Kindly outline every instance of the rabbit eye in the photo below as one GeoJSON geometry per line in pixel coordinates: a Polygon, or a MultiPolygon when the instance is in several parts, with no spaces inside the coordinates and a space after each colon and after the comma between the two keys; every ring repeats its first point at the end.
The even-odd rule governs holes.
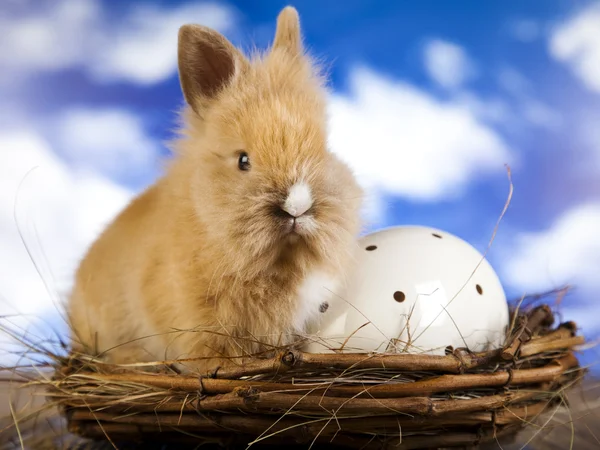
{"type": "Polygon", "coordinates": [[[241,152],[239,155],[238,162],[238,166],[239,170],[246,171],[250,170],[250,162],[248,154],[245,152],[241,152]]]}

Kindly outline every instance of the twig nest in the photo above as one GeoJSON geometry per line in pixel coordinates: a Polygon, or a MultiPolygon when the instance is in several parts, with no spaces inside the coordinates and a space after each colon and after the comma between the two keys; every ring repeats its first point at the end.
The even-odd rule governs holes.
{"type": "Polygon", "coordinates": [[[467,348],[478,353],[503,345],[509,320],[509,308],[503,288],[494,270],[482,254],[467,242],[450,233],[423,226],[399,226],[372,233],[362,238],[358,264],[349,280],[345,293],[336,300],[322,313],[319,326],[306,350],[316,353],[342,349],[347,352],[399,352],[443,354],[448,346],[467,348]]]}
{"type": "MultiPolygon", "coordinates": [[[[251,356],[242,364],[214,367],[206,375],[173,373],[159,370],[165,362],[157,362],[156,371],[144,372],[138,368],[106,364],[91,356],[73,355],[73,359],[59,359],[54,378],[39,380],[46,388],[49,401],[60,406],[71,432],[82,437],[100,440],[110,448],[146,448],[169,443],[168,448],[180,448],[184,444],[192,444],[196,448],[205,444],[219,444],[224,448],[278,448],[290,445],[366,449],[400,449],[467,448],[513,435],[529,424],[535,433],[541,413],[550,412],[564,401],[563,392],[580,381],[586,371],[580,367],[574,351],[585,342],[573,323],[564,323],[551,329],[555,317],[547,304],[532,308],[523,307],[516,311],[514,325],[501,348],[476,354],[459,348],[444,356],[434,355],[386,353],[305,353],[294,347],[282,347],[271,358],[263,354],[251,356]]],[[[16,448],[22,448],[20,439],[16,439],[16,448]]]]}

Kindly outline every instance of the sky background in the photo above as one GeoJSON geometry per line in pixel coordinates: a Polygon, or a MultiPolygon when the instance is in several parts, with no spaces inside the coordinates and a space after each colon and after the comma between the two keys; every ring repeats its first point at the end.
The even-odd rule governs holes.
{"type": "MultiPolygon", "coordinates": [[[[302,1],[292,3],[299,11],[307,48],[327,64],[330,77],[330,147],[353,167],[368,193],[367,230],[402,224],[428,225],[451,232],[485,251],[510,190],[505,164],[511,167],[515,194],[488,256],[510,299],[570,284],[574,286],[560,308],[566,319],[577,321],[588,338],[597,339],[600,329],[597,296],[600,291],[600,2],[567,0],[511,1],[302,1]]],[[[277,14],[288,2],[262,1],[2,0],[0,7],[0,295],[0,314],[11,315],[12,323],[42,335],[66,331],[57,305],[68,291],[77,261],[98,232],[133,196],[158,177],[182,99],[176,68],[177,28],[185,23],[200,23],[217,29],[242,48],[265,47],[271,42],[277,14]]],[[[591,350],[583,357],[586,364],[600,360],[597,351],[591,350]]]]}

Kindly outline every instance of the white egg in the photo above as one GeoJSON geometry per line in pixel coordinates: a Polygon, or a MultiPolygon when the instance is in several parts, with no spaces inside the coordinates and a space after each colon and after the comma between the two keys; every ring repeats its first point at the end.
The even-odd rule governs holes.
{"type": "Polygon", "coordinates": [[[391,351],[417,353],[444,354],[446,347],[466,347],[473,351],[481,351],[502,346],[509,320],[509,311],[505,294],[497,275],[483,255],[468,243],[452,234],[432,228],[419,226],[399,226],[372,233],[361,239],[358,265],[350,277],[344,294],[324,313],[315,339],[307,347],[307,351],[320,352],[341,348],[347,352],[380,352],[391,351]]]}

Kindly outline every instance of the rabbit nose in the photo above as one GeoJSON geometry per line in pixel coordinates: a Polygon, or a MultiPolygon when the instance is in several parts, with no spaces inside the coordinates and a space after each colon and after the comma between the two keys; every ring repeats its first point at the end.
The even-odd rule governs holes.
{"type": "Polygon", "coordinates": [[[284,203],[281,207],[281,209],[292,217],[296,218],[301,216],[307,212],[312,207],[313,201],[310,188],[305,182],[300,182],[293,185],[290,189],[287,197],[284,203]]]}

